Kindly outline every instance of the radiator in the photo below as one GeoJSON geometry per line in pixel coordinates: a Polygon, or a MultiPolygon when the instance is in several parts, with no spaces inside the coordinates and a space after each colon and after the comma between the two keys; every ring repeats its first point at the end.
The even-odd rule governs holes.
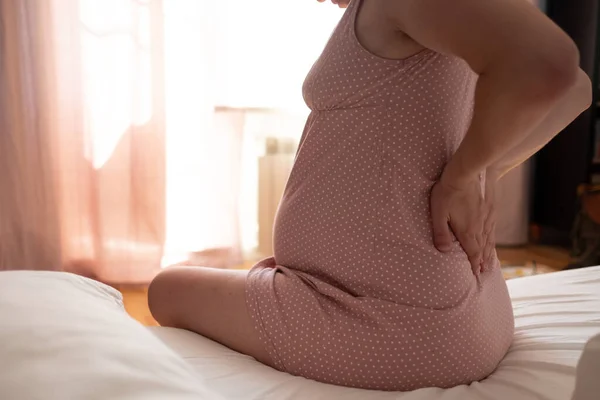
{"type": "Polygon", "coordinates": [[[272,237],[273,225],[278,206],[294,161],[295,151],[297,144],[295,140],[284,138],[267,138],[265,148],[265,154],[258,159],[258,252],[261,257],[267,257],[273,255],[273,242],[272,237]]]}

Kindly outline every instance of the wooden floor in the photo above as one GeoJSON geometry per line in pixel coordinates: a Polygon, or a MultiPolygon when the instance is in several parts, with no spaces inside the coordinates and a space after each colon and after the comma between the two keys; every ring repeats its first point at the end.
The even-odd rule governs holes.
{"type": "Polygon", "coordinates": [[[497,248],[498,256],[503,265],[528,265],[534,263],[544,266],[553,271],[562,270],[571,261],[568,249],[531,245],[522,247],[510,248],[497,248]]]}
{"type": "Polygon", "coordinates": [[[125,307],[128,313],[139,322],[146,326],[157,326],[158,324],[152,316],[148,308],[147,301],[147,288],[123,288],[119,289],[122,293],[125,307]]]}
{"type": "MultiPolygon", "coordinates": [[[[498,248],[498,255],[503,265],[507,266],[511,265],[516,266],[528,265],[535,262],[540,268],[540,272],[550,272],[560,270],[570,262],[567,250],[538,246],[526,246],[517,248],[498,248]]],[[[146,326],[153,326],[158,325],[152,317],[147,305],[147,288],[119,288],[123,294],[125,307],[128,312],[134,318],[146,326]]],[[[252,264],[245,264],[239,268],[250,268],[252,264]]]]}

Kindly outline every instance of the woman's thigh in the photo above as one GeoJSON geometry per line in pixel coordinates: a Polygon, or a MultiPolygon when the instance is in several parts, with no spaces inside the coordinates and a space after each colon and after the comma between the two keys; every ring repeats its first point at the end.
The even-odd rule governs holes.
{"type": "Polygon", "coordinates": [[[236,351],[252,356],[264,364],[272,365],[271,360],[259,337],[246,308],[245,287],[248,271],[234,270],[225,270],[196,267],[170,268],[160,273],[151,283],[148,295],[149,308],[156,320],[162,325],[190,330],[214,340],[236,351]]]}

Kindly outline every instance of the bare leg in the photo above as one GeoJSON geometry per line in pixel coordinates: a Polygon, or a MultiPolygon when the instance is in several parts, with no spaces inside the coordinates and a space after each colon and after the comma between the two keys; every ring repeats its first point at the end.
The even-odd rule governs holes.
{"type": "Polygon", "coordinates": [[[218,342],[234,350],[251,356],[263,363],[272,366],[273,364],[266,350],[260,341],[246,307],[245,290],[247,271],[192,267],[169,268],[159,274],[151,283],[148,295],[149,308],[155,319],[163,326],[175,327],[193,331],[218,342]]]}

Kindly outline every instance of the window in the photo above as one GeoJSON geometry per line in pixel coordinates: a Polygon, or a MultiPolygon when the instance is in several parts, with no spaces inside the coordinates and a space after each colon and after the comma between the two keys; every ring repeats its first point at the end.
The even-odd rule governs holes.
{"type": "MultiPolygon", "coordinates": [[[[78,0],[82,34],[81,41],[83,112],[91,143],[91,158],[96,168],[100,168],[111,156],[121,137],[130,127],[143,125],[160,113],[164,114],[166,134],[167,170],[167,224],[166,263],[173,262],[190,250],[220,246],[227,240],[209,229],[216,224],[233,222],[208,210],[224,207],[222,195],[216,203],[209,188],[226,193],[229,182],[214,172],[215,159],[221,163],[219,174],[227,173],[228,148],[233,140],[215,129],[215,109],[245,110],[258,108],[281,111],[302,119],[308,112],[303,102],[301,88],[305,76],[320,53],[341,15],[343,10],[312,0],[101,0],[78,0]]],[[[259,129],[249,129],[239,135],[243,151],[242,196],[256,197],[256,143],[242,135],[261,133],[259,129]]],[[[256,207],[254,199],[241,205],[243,242],[253,247],[256,233],[256,207]]],[[[298,138],[302,131],[297,123],[277,133],[298,138]]]]}

